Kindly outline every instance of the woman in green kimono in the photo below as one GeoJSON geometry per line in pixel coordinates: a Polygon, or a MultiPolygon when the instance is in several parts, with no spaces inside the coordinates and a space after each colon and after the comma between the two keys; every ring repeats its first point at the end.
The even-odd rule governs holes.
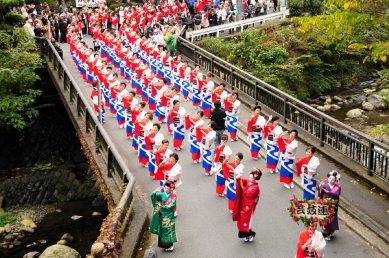
{"type": "Polygon", "coordinates": [[[173,192],[174,188],[175,188],[174,184],[169,181],[165,181],[164,187],[158,187],[155,191],[151,192],[150,196],[152,201],[153,207],[153,212],[150,229],[150,232],[158,235],[158,247],[164,248],[166,252],[172,252],[174,248],[173,247],[173,243],[177,241],[175,229],[175,223],[174,210],[176,206],[176,196],[173,192]],[[164,192],[161,192],[162,188],[164,188],[164,192]]]}

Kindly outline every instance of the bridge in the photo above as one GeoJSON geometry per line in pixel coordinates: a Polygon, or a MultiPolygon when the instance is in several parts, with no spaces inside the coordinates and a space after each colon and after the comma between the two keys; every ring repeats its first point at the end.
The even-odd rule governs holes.
{"type": "MultiPolygon", "coordinates": [[[[281,92],[271,93],[272,87],[225,63],[180,37],[178,48],[180,52],[190,58],[192,64],[200,64],[203,68],[216,74],[215,82],[226,81],[230,90],[238,90],[242,92],[241,100],[249,106],[260,103],[265,114],[280,114],[285,128],[302,126],[299,130],[301,137],[297,156],[304,156],[306,143],[319,145],[319,155],[321,160],[319,179],[325,178],[327,172],[336,169],[342,174],[341,184],[343,188],[339,214],[341,230],[337,234],[333,241],[327,244],[326,257],[380,257],[389,256],[389,249],[387,244],[389,223],[387,211],[389,207],[387,197],[379,197],[387,193],[365,187],[360,179],[363,175],[358,176],[343,167],[357,167],[365,171],[364,176],[376,178],[370,175],[376,171],[376,166],[364,168],[382,154],[373,147],[381,144],[372,140],[371,143],[360,140],[358,149],[366,145],[371,158],[360,164],[328,147],[329,139],[326,128],[338,130],[331,118],[319,113],[317,118],[305,112],[310,106],[301,106],[299,102],[281,92]],[[328,159],[325,152],[331,153],[335,159],[328,159]],[[334,160],[337,159],[345,165],[341,167],[334,160]],[[301,116],[293,118],[297,110],[301,116]],[[308,138],[310,132],[314,133],[308,138]]],[[[302,196],[301,188],[286,189],[279,182],[278,175],[267,173],[264,160],[255,161],[249,158],[249,154],[244,125],[252,112],[243,105],[239,118],[241,122],[238,141],[228,143],[234,153],[242,150],[245,156],[242,162],[245,166],[245,177],[249,168],[258,167],[265,172],[260,182],[261,196],[253,221],[253,228],[257,233],[254,244],[247,244],[237,238],[237,229],[227,208],[227,200],[215,194],[215,178],[205,176],[200,164],[193,164],[190,159],[189,144],[185,141],[183,149],[178,152],[183,169],[182,184],[178,189],[178,217],[176,221],[176,229],[179,240],[173,253],[167,254],[159,250],[159,257],[182,257],[290,257],[295,254],[298,235],[304,228],[293,223],[285,209],[291,196],[302,196]]],[[[122,226],[124,239],[123,257],[132,257],[139,249],[139,244],[142,239],[147,239],[147,224],[151,211],[149,193],[157,187],[159,183],[149,178],[147,169],[137,162],[137,156],[131,145],[131,140],[126,138],[124,130],[118,127],[115,119],[107,115],[105,124],[101,124],[95,116],[92,102],[90,98],[91,87],[84,82],[75,66],[69,53],[69,45],[61,44],[64,51],[64,61],[59,57],[51,45],[42,48],[48,68],[75,127],[82,132],[117,206],[116,215],[126,221],[130,216],[130,223],[122,226]],[[119,195],[120,186],[123,181],[129,183],[124,193],[119,195]],[[95,151],[97,143],[99,152],[95,151]]],[[[162,126],[162,134],[172,142],[172,137],[166,131],[166,127],[162,126]]],[[[336,133],[336,140],[351,136],[347,133],[336,133]]],[[[153,234],[147,246],[156,247],[156,239],[153,234]]],[[[188,112],[192,110],[190,102],[180,102],[188,112]]],[[[89,46],[92,40],[87,36],[86,41],[89,46]]],[[[295,184],[299,185],[299,180],[295,178],[295,184]]],[[[348,140],[347,146],[354,145],[348,140]]],[[[380,188],[387,189],[386,183],[380,188]]],[[[385,180],[379,179],[378,184],[385,180]]]]}

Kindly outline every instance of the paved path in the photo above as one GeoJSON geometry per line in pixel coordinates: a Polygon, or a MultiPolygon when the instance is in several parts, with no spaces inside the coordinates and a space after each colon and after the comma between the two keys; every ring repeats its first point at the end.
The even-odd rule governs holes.
{"type": "MultiPolygon", "coordinates": [[[[245,166],[244,176],[248,177],[248,170],[255,166],[259,168],[265,173],[260,181],[261,191],[261,197],[252,223],[253,229],[257,234],[254,243],[249,244],[238,238],[236,225],[231,219],[231,215],[227,208],[227,200],[215,194],[215,182],[214,177],[205,176],[200,164],[192,164],[189,152],[189,145],[186,138],[182,152],[178,152],[180,158],[179,162],[183,167],[183,183],[178,189],[178,199],[177,204],[179,216],[176,221],[176,229],[179,240],[175,245],[175,252],[167,254],[158,249],[159,257],[293,257],[296,251],[296,246],[299,232],[303,230],[303,226],[292,222],[287,211],[288,199],[293,195],[302,196],[302,190],[297,187],[293,189],[286,189],[279,182],[279,175],[267,173],[264,160],[255,161],[249,158],[249,150],[242,137],[238,142],[228,142],[234,153],[241,151],[246,155],[242,162],[245,166]]],[[[131,140],[126,138],[124,129],[119,129],[115,119],[108,113],[104,126],[122,157],[137,180],[137,186],[141,188],[146,199],[150,192],[157,188],[159,183],[151,179],[146,168],[138,164],[136,152],[131,146],[131,140]]],[[[326,250],[326,257],[385,257],[357,234],[342,222],[340,230],[332,241],[328,243],[326,250]]],[[[342,195],[375,214],[385,221],[388,215],[389,205],[383,198],[379,198],[375,193],[371,193],[351,178],[342,173],[342,195]]],[[[84,82],[75,67],[69,53],[69,48],[67,44],[60,44],[64,51],[65,63],[86,97],[89,98],[91,87],[84,82]]],[[[321,179],[329,171],[335,168],[334,165],[323,159],[320,167],[321,179]]],[[[247,121],[250,112],[242,105],[240,117],[241,121],[247,121]]],[[[190,102],[181,101],[182,105],[188,112],[192,110],[190,102]]],[[[164,123],[162,133],[172,143],[172,136],[166,133],[166,126],[164,123]]],[[[297,156],[302,156],[306,147],[301,144],[297,156]]],[[[152,246],[156,247],[156,238],[152,237],[152,246]]],[[[87,35],[86,40],[87,44],[91,45],[91,39],[87,35]]],[[[351,218],[347,223],[352,222],[351,218]]]]}

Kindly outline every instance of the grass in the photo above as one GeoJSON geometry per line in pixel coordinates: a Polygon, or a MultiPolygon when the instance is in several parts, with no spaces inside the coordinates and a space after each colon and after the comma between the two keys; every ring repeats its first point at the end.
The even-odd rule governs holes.
{"type": "Polygon", "coordinates": [[[6,225],[7,224],[14,222],[17,218],[13,215],[9,213],[1,213],[0,216],[0,227],[2,227],[6,225]]]}

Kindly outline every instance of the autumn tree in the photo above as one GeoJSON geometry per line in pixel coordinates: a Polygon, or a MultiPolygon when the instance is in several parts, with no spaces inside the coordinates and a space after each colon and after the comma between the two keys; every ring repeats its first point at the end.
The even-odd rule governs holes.
{"type": "Polygon", "coordinates": [[[35,74],[35,69],[42,66],[42,60],[36,49],[35,39],[27,34],[23,28],[12,30],[11,34],[0,31],[0,120],[0,129],[14,128],[20,130],[28,126],[28,120],[38,115],[38,111],[32,107],[36,97],[41,94],[41,90],[34,89],[33,85],[40,78],[35,74]]]}
{"type": "Polygon", "coordinates": [[[323,0],[326,6],[329,10],[321,15],[310,17],[292,18],[300,24],[299,30],[304,33],[311,31],[317,31],[321,33],[325,33],[330,40],[336,44],[336,49],[340,51],[350,51],[358,52],[364,56],[364,61],[382,62],[386,62],[389,52],[389,23],[387,22],[389,17],[389,0],[323,0]]]}

